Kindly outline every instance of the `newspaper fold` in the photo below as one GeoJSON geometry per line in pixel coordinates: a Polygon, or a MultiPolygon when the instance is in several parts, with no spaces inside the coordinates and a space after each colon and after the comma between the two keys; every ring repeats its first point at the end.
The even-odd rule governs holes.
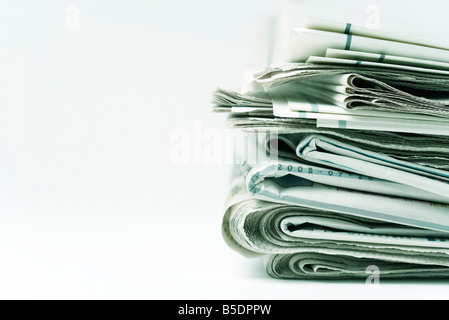
{"type": "MultiPolygon", "coordinates": [[[[263,136],[258,138],[261,148],[269,149],[269,156],[254,163],[245,162],[245,179],[248,190],[256,199],[342,213],[354,216],[445,232],[449,232],[449,210],[448,175],[445,170],[395,158],[395,150],[391,150],[391,156],[368,149],[369,146],[377,143],[366,143],[364,149],[360,147],[364,141],[359,141],[359,146],[323,136],[311,135],[276,136],[269,136],[265,142],[263,136]],[[285,157],[293,145],[295,149],[297,158],[285,157]],[[277,153],[273,148],[277,148],[281,151],[277,153]]],[[[420,148],[417,143],[411,150],[415,149],[419,155],[420,148]]]]}
{"type": "Polygon", "coordinates": [[[402,189],[407,186],[439,195],[449,200],[449,172],[419,165],[409,162],[396,159],[383,154],[359,148],[353,146],[325,136],[310,135],[303,138],[297,147],[297,152],[298,156],[307,161],[342,170],[380,179],[384,179],[404,186],[396,186],[402,189]]]}
{"type": "MultiPolygon", "coordinates": [[[[448,93],[435,93],[431,91],[423,91],[407,84],[406,91],[402,85],[400,90],[384,81],[362,75],[358,72],[308,76],[304,79],[295,77],[282,80],[265,87],[266,92],[258,90],[244,94],[219,89],[214,94],[214,111],[227,112],[239,114],[241,118],[246,116],[249,123],[253,122],[250,117],[257,117],[252,120],[265,120],[271,122],[270,118],[291,118],[314,119],[317,127],[400,132],[439,135],[449,136],[449,129],[447,125],[449,121],[448,93]]],[[[265,81],[270,78],[263,76],[265,81]]],[[[280,77],[277,73],[274,77],[280,77]]]]}
{"type": "Polygon", "coordinates": [[[292,29],[288,59],[290,61],[305,61],[311,56],[324,56],[327,48],[331,48],[367,52],[379,52],[388,55],[402,56],[419,59],[424,59],[445,62],[449,62],[448,47],[441,44],[431,43],[425,40],[413,38],[377,30],[371,30],[347,23],[341,23],[329,21],[321,19],[308,18],[305,22],[302,29],[292,29]]]}
{"type": "Polygon", "coordinates": [[[423,277],[420,273],[426,271],[426,277],[433,278],[443,277],[449,275],[449,234],[441,232],[386,222],[351,216],[331,211],[321,210],[293,205],[268,202],[255,199],[246,189],[242,176],[236,176],[230,194],[227,209],[223,218],[222,229],[223,237],[230,247],[248,258],[265,257],[267,274],[279,278],[314,279],[337,279],[367,277],[366,269],[370,266],[376,266],[383,278],[403,278],[423,277]]]}
{"type": "Polygon", "coordinates": [[[305,248],[294,254],[275,254],[271,255],[266,258],[266,270],[269,275],[275,278],[288,279],[309,279],[330,280],[359,279],[370,280],[370,275],[374,275],[380,279],[445,279],[449,276],[448,261],[446,257],[435,257],[420,253],[403,251],[391,254],[387,252],[377,251],[371,249],[360,251],[318,248],[305,248]]]}

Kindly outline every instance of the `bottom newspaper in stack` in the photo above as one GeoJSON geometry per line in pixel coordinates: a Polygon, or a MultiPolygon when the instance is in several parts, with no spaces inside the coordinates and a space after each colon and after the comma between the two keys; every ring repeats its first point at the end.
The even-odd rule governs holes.
{"type": "Polygon", "coordinates": [[[395,133],[351,130],[342,135],[338,129],[323,129],[304,126],[294,134],[248,133],[248,145],[258,150],[256,156],[247,150],[240,164],[235,165],[232,184],[223,221],[222,230],[225,240],[231,247],[247,257],[264,257],[267,273],[274,278],[299,279],[367,279],[370,273],[376,272],[380,279],[449,278],[449,173],[444,166],[449,158],[449,150],[440,144],[442,137],[395,133]]]}

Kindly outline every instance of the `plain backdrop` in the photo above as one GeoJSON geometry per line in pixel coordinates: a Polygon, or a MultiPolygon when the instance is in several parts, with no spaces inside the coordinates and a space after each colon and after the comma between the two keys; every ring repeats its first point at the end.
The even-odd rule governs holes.
{"type": "MultiPolygon", "coordinates": [[[[205,150],[224,145],[226,126],[225,115],[211,113],[211,94],[216,87],[238,89],[246,72],[252,68],[255,57],[265,54],[255,39],[261,35],[262,25],[281,12],[282,1],[257,0],[199,0],[137,1],[75,0],[12,1],[0,0],[0,7],[0,220],[0,298],[7,299],[281,299],[448,298],[449,282],[382,282],[378,287],[361,282],[283,281],[268,278],[260,260],[247,260],[229,249],[221,239],[221,222],[228,186],[229,166],[222,156],[208,158],[205,150]]],[[[326,1],[299,1],[295,3],[318,13],[326,7],[326,1]]],[[[433,14],[443,17],[442,11],[415,7],[415,13],[429,17],[433,14]]],[[[417,24],[409,24],[418,31],[417,24]]]]}

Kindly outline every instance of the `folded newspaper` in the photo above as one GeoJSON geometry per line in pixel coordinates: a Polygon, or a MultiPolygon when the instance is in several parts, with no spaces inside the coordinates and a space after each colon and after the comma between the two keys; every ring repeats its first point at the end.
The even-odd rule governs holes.
{"type": "Polygon", "coordinates": [[[223,237],[230,247],[248,258],[260,256],[264,258],[267,274],[276,278],[317,279],[328,279],[367,278],[367,270],[374,266],[382,279],[395,278],[441,278],[449,276],[449,239],[447,233],[406,226],[384,221],[346,215],[331,211],[278,203],[261,201],[249,194],[242,178],[235,178],[222,226],[223,237]]]}
{"type": "Polygon", "coordinates": [[[246,256],[263,256],[268,274],[276,278],[319,279],[367,278],[367,270],[377,270],[382,278],[447,278],[449,272],[449,46],[428,41],[321,19],[308,18],[302,29],[293,31],[288,63],[258,72],[246,86],[249,90],[238,92],[216,89],[213,100],[213,111],[229,113],[228,119],[234,128],[243,130],[251,148],[257,151],[255,158],[248,149],[243,152],[240,165],[236,166],[232,187],[223,221],[223,236],[231,247],[246,256]]]}
{"type": "MultiPolygon", "coordinates": [[[[290,63],[273,67],[255,74],[247,92],[237,93],[224,90],[216,90],[214,102],[216,111],[231,112],[240,116],[254,116],[256,121],[265,118],[275,117],[291,119],[313,119],[318,127],[404,132],[441,135],[449,135],[448,123],[449,119],[449,49],[445,46],[407,37],[401,40],[400,36],[345,24],[341,24],[319,19],[307,19],[304,28],[293,33],[290,52],[290,63]]],[[[254,123],[250,117],[249,123],[254,123]]]]}

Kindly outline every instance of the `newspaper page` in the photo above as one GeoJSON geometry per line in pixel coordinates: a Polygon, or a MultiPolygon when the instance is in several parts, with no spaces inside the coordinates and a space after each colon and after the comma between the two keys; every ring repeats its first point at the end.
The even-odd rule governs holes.
{"type": "Polygon", "coordinates": [[[449,234],[442,232],[347,215],[335,212],[279,203],[262,201],[254,198],[248,191],[243,176],[235,174],[222,225],[223,237],[229,246],[247,258],[263,258],[267,272],[270,276],[278,278],[313,279],[341,279],[362,277],[366,279],[366,271],[369,266],[375,265],[383,278],[423,278],[421,272],[426,271],[425,277],[434,278],[449,276],[449,234]]]}

